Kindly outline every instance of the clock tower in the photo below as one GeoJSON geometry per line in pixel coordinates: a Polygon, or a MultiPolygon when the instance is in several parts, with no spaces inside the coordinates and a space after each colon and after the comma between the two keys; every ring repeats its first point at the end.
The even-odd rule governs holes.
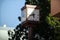
{"type": "Polygon", "coordinates": [[[30,5],[26,4],[25,6],[21,8],[21,16],[22,14],[21,21],[22,27],[28,27],[28,40],[34,40],[34,37],[36,32],[34,31],[36,31],[38,26],[39,26],[39,21],[40,17],[39,10],[39,6],[34,5],[30,5]]]}

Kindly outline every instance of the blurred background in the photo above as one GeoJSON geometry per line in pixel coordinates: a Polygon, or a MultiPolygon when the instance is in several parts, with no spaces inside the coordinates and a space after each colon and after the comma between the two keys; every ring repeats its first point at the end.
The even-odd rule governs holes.
{"type": "Polygon", "coordinates": [[[21,7],[24,5],[25,1],[26,0],[0,0],[0,40],[8,40],[8,32],[6,31],[11,30],[12,30],[20,23],[22,22],[19,22],[18,17],[21,16],[21,7]]]}
{"type": "Polygon", "coordinates": [[[16,27],[19,23],[18,16],[21,16],[21,13],[20,15],[21,11],[22,10],[20,10],[23,5],[24,5],[25,1],[26,0],[0,0],[0,26],[6,25],[10,27],[16,27]]]}

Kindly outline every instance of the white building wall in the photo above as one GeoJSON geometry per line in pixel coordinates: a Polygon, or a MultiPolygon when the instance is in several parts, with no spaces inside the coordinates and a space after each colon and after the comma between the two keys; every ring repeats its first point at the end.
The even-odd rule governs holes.
{"type": "Polygon", "coordinates": [[[9,36],[8,35],[8,30],[0,30],[0,40],[8,40],[9,36]]]}
{"type": "Polygon", "coordinates": [[[12,32],[14,28],[8,27],[0,26],[0,40],[8,40],[9,36],[8,34],[8,30],[12,30],[12,32]]]}

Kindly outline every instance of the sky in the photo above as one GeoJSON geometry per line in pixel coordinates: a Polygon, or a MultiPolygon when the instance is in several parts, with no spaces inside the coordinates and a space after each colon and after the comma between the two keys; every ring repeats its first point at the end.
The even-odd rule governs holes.
{"type": "Polygon", "coordinates": [[[20,23],[18,19],[18,16],[21,16],[21,9],[24,5],[25,4],[25,0],[0,0],[0,26],[6,25],[8,27],[15,27],[20,23]]]}

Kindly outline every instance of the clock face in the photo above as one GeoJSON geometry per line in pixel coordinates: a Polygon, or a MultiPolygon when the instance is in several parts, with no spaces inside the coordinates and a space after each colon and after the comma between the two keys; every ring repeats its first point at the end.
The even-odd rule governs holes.
{"type": "Polygon", "coordinates": [[[29,20],[34,21],[39,21],[39,10],[35,9],[37,10],[29,9],[26,11],[26,8],[23,12],[22,10],[22,15],[21,22],[26,21],[26,17],[28,21],[29,20]],[[27,12],[27,13],[26,14],[26,12],[27,12]]]}
{"type": "Polygon", "coordinates": [[[39,20],[39,11],[34,11],[28,18],[28,20],[40,21],[39,20]]]}

